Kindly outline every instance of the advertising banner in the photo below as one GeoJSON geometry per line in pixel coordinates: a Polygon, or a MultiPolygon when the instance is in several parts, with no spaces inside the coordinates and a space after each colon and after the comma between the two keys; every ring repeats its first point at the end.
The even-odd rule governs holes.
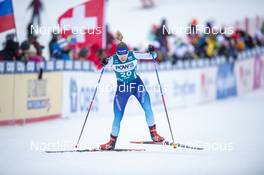
{"type": "MultiPolygon", "coordinates": [[[[64,72],[63,77],[63,106],[62,108],[64,117],[79,117],[77,116],[83,117],[86,115],[89,105],[92,99],[93,94],[99,77],[99,73],[93,72],[81,72],[71,71],[69,72],[64,72]]],[[[90,112],[96,115],[105,115],[112,111],[112,104],[109,106],[109,102],[113,103],[114,93],[115,88],[113,84],[117,81],[114,78],[114,74],[110,73],[104,73],[101,82],[99,86],[90,112]]]]}
{"type": "Polygon", "coordinates": [[[1,86],[0,89],[0,125],[16,124],[21,124],[34,122],[41,121],[58,118],[61,116],[62,88],[62,72],[53,72],[51,73],[44,73],[42,78],[43,79],[39,80],[37,74],[33,73],[24,73],[10,74],[0,75],[1,86]]]}
{"type": "Polygon", "coordinates": [[[171,94],[173,97],[174,98],[172,102],[173,106],[175,106],[175,102],[178,101],[177,105],[181,105],[182,104],[184,106],[195,104],[199,102],[199,96],[200,86],[199,88],[200,82],[200,78],[199,80],[200,74],[199,75],[200,70],[198,69],[191,69],[187,70],[181,70],[174,74],[174,72],[170,72],[170,74],[173,74],[172,78],[173,86],[173,93],[171,94]]]}
{"type": "MultiPolygon", "coordinates": [[[[99,76],[99,72],[80,72],[73,71],[69,72],[64,72],[63,79],[63,117],[85,117],[95,89],[99,76]]],[[[111,72],[106,72],[103,76],[93,103],[91,110],[91,116],[102,117],[108,116],[112,117],[114,115],[113,110],[113,106],[114,98],[116,90],[116,80],[115,75],[111,72]]],[[[128,101],[125,112],[125,115],[132,115],[140,113],[142,110],[140,105],[135,97],[131,96],[128,101]]],[[[141,77],[145,84],[147,89],[152,87],[153,78],[146,75],[147,78],[141,77]]],[[[156,93],[150,89],[149,90],[151,97],[151,101],[154,106],[156,102],[155,98],[152,98],[152,92],[156,93]]],[[[159,102],[158,104],[161,105],[160,96],[155,95],[158,98],[159,102]]]]}
{"type": "Polygon", "coordinates": [[[15,77],[15,100],[14,104],[15,112],[15,120],[24,120],[25,123],[37,121],[48,120],[48,119],[57,118],[61,116],[61,103],[62,99],[61,95],[62,85],[62,73],[51,72],[53,73],[44,73],[42,79],[38,80],[36,74],[17,74],[15,77]]]}
{"type": "Polygon", "coordinates": [[[238,95],[242,94],[246,94],[245,93],[253,90],[254,80],[254,61],[255,59],[251,58],[253,59],[248,59],[236,62],[235,67],[236,82],[237,86],[237,91],[238,95]]]}
{"type": "Polygon", "coordinates": [[[10,74],[12,75],[0,75],[0,83],[1,81],[0,90],[0,126],[2,121],[3,122],[9,120],[9,121],[13,119],[14,117],[14,98],[13,94],[14,86],[14,75],[10,74]]]}
{"type": "MultiPolygon", "coordinates": [[[[175,108],[198,103],[202,100],[204,101],[215,98],[213,90],[210,89],[214,87],[213,83],[214,79],[207,76],[203,83],[203,87],[207,94],[201,97],[200,90],[201,80],[200,69],[195,69],[187,71],[186,70],[172,71],[160,71],[159,73],[166,102],[168,108],[175,108]]],[[[77,72],[74,71],[70,72],[64,72],[63,83],[63,116],[68,117],[75,117],[79,116],[83,117],[86,115],[88,107],[91,101],[95,86],[99,77],[99,73],[89,72],[77,72]]],[[[96,116],[100,117],[112,115],[113,117],[113,104],[116,88],[116,80],[115,75],[111,72],[107,72],[103,76],[96,95],[91,112],[96,116]]],[[[161,98],[160,90],[155,72],[138,73],[150,95],[152,107],[154,112],[163,110],[163,105],[161,98]]],[[[142,115],[144,118],[144,112],[136,98],[131,96],[126,106],[125,113],[124,115],[142,115]]],[[[212,73],[211,69],[208,73],[212,73]]]]}
{"type": "Polygon", "coordinates": [[[223,99],[231,96],[235,96],[237,95],[236,78],[234,72],[234,64],[229,63],[225,63],[218,66],[217,78],[216,82],[217,88],[217,99],[223,99]]]}
{"type": "Polygon", "coordinates": [[[211,67],[207,68],[204,68],[200,69],[200,95],[199,102],[203,103],[212,101],[216,100],[217,78],[217,67],[211,67]]]}
{"type": "Polygon", "coordinates": [[[263,65],[260,55],[256,55],[255,59],[254,60],[254,70],[253,68],[254,74],[254,79],[253,88],[254,90],[260,88],[261,86],[261,78],[263,70],[263,65]]]}

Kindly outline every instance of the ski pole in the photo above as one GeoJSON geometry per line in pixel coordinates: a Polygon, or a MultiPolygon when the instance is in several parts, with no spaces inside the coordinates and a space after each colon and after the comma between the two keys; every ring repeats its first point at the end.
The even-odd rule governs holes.
{"type": "Polygon", "coordinates": [[[92,107],[94,99],[95,99],[95,96],[97,92],[98,87],[100,83],[102,76],[104,72],[104,68],[105,70],[104,66],[101,71],[100,76],[97,83],[96,87],[94,91],[92,99],[89,106],[88,111],[85,118],[80,134],[76,145],[75,144],[75,148],[77,148],[79,144],[84,128],[86,124],[86,122],[87,120],[92,107]]]}
{"type": "Polygon", "coordinates": [[[157,68],[157,64],[153,55],[154,54],[151,54],[154,65],[155,70],[159,86],[162,100],[164,108],[166,115],[167,120],[169,127],[171,136],[173,143],[175,143],[174,138],[172,131],[171,124],[169,118],[167,109],[164,96],[160,80],[157,68]]]}

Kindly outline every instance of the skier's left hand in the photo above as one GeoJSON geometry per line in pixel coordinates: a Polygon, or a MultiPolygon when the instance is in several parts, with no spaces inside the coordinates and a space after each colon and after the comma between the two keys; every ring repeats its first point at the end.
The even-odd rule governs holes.
{"type": "Polygon", "coordinates": [[[149,45],[148,47],[148,51],[151,53],[155,51],[155,49],[153,45],[149,45]]]}

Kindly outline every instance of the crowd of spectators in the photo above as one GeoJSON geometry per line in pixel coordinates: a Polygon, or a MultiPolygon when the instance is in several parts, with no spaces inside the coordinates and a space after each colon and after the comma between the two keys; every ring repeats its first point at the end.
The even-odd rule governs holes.
{"type": "MultiPolygon", "coordinates": [[[[99,69],[101,65],[101,60],[111,55],[115,54],[116,48],[116,43],[115,38],[111,32],[110,33],[106,25],[106,48],[102,49],[97,44],[92,44],[82,48],[77,47],[76,40],[75,36],[71,35],[66,38],[64,38],[56,32],[52,33],[50,42],[48,43],[49,57],[50,60],[85,60],[93,62],[99,69]]],[[[27,28],[27,39],[21,43],[17,42],[15,38],[15,34],[10,34],[6,36],[6,40],[3,44],[3,48],[0,52],[0,61],[21,61],[26,62],[31,61],[38,62],[46,60],[43,55],[43,50],[45,47],[38,42],[38,36],[33,33],[30,33],[30,25],[34,25],[31,22],[27,28]]]]}
{"type": "Polygon", "coordinates": [[[15,36],[14,34],[10,34],[6,36],[6,40],[3,44],[4,47],[3,48],[0,52],[0,60],[7,61],[22,61],[26,62],[30,61],[39,62],[44,60],[43,53],[44,46],[41,45],[38,41],[38,37],[36,36],[31,36],[26,40],[21,43],[20,43],[15,40],[15,36]]]}
{"type": "MultiPolygon", "coordinates": [[[[231,57],[236,58],[239,52],[259,46],[264,46],[264,22],[260,30],[256,31],[256,35],[252,36],[248,33],[240,29],[235,29],[233,33],[229,35],[220,32],[217,34],[204,34],[197,32],[192,32],[186,35],[186,39],[181,38],[174,34],[170,34],[167,30],[164,30],[164,26],[167,26],[167,22],[164,18],[160,25],[153,25],[150,34],[150,41],[154,46],[158,54],[159,61],[169,61],[173,64],[177,63],[178,60],[186,60],[202,58],[206,58],[211,59],[217,56],[231,57]]],[[[102,49],[98,45],[94,44],[81,48],[76,47],[76,38],[73,36],[69,36],[65,39],[55,32],[51,34],[52,36],[48,45],[49,55],[49,59],[58,60],[85,60],[93,62],[100,69],[102,59],[111,55],[115,54],[116,48],[116,43],[114,35],[109,30],[106,25],[106,48],[102,49]]],[[[33,23],[29,23],[27,31],[27,39],[19,44],[15,39],[15,35],[11,34],[7,36],[3,48],[0,52],[0,60],[15,61],[13,60],[26,62],[31,61],[38,62],[46,60],[43,56],[43,52],[44,46],[38,42],[38,36],[28,30],[33,23]]],[[[192,31],[196,31],[197,20],[193,19],[190,24],[192,31]]],[[[212,28],[213,24],[208,22],[205,27],[212,28]]],[[[138,50],[135,46],[133,50],[138,50]]]]}
{"type": "Polygon", "coordinates": [[[264,46],[264,22],[261,27],[253,37],[247,32],[238,28],[234,28],[232,33],[226,34],[224,27],[217,30],[222,30],[220,31],[214,31],[218,29],[214,28],[212,22],[207,22],[205,27],[209,32],[200,33],[196,30],[198,23],[196,19],[193,19],[190,24],[190,32],[186,32],[186,39],[181,38],[174,34],[168,33],[167,20],[163,19],[160,25],[153,25],[150,34],[150,39],[153,44],[156,48],[160,59],[160,61],[171,61],[174,65],[179,60],[186,60],[202,58],[206,58],[210,59],[219,56],[224,56],[228,58],[232,57],[232,58],[236,59],[239,52],[251,49],[257,46],[264,46]]]}

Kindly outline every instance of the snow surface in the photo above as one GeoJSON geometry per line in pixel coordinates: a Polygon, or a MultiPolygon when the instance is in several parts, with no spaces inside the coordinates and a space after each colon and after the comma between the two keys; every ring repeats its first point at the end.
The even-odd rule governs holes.
{"type": "MultiPolygon", "coordinates": [[[[122,126],[117,148],[145,148],[147,152],[118,152],[72,153],[46,154],[43,150],[73,149],[75,143],[80,131],[84,116],[41,123],[22,126],[0,127],[0,136],[1,140],[0,149],[0,175],[29,174],[139,174],[264,174],[263,160],[264,153],[263,149],[264,143],[263,133],[264,129],[263,125],[264,121],[263,112],[264,114],[264,90],[262,89],[243,96],[215,102],[209,104],[188,108],[181,108],[169,111],[173,129],[173,132],[177,142],[193,145],[203,146],[207,149],[203,151],[188,150],[181,148],[174,149],[168,146],[146,145],[133,145],[128,142],[132,140],[148,140],[150,139],[143,115],[133,116],[125,116],[122,122],[122,126]],[[66,148],[59,148],[56,143],[65,144],[66,148]],[[39,143],[42,150],[37,150],[39,143]],[[48,146],[47,143],[55,145],[48,146]]],[[[88,120],[81,143],[81,148],[95,148],[108,140],[112,117],[103,117],[91,116],[88,120]]],[[[170,136],[164,113],[155,114],[159,132],[170,141],[170,136]]]]}

